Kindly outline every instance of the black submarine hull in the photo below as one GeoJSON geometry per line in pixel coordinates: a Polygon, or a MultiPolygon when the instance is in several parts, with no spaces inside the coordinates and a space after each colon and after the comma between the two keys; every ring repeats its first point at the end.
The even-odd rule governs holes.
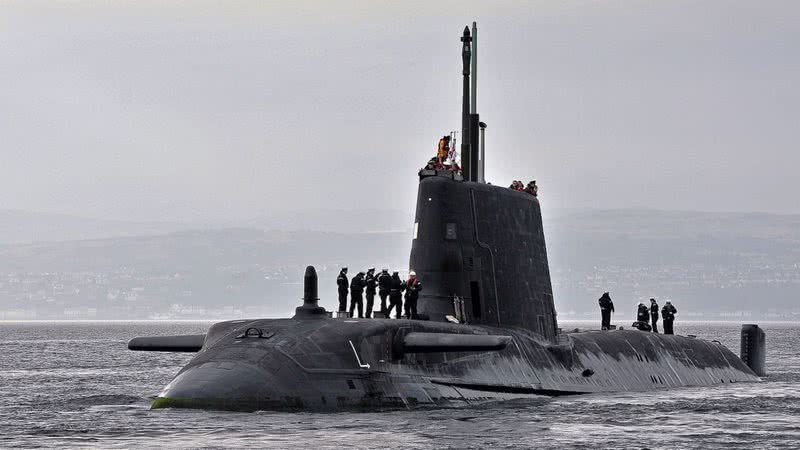
{"type": "Polygon", "coordinates": [[[271,319],[223,322],[214,325],[209,332],[202,350],[164,389],[153,404],[153,408],[175,407],[244,411],[267,410],[362,410],[425,407],[445,407],[536,396],[550,396],[622,391],[641,391],[755,381],[760,380],[736,355],[720,344],[690,337],[660,335],[638,331],[595,331],[563,334],[556,344],[526,330],[408,320],[370,319],[326,319],[317,320],[271,319]],[[432,335],[474,337],[502,337],[508,341],[499,349],[427,352],[417,347],[407,348],[408,337],[432,335]]]}

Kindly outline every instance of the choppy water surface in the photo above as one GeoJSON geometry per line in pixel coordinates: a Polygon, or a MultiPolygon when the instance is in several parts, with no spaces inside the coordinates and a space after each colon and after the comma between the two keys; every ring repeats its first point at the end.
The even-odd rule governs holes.
{"type": "MultiPolygon", "coordinates": [[[[549,448],[642,448],[800,448],[800,324],[761,323],[767,333],[769,377],[762,383],[639,393],[602,394],[499,403],[464,408],[370,413],[240,413],[185,410],[149,410],[150,401],[192,355],[127,351],[126,342],[137,335],[204,333],[210,323],[190,322],[93,322],[0,323],[0,447],[187,447],[362,448],[489,448],[518,447],[549,448]]],[[[738,353],[740,325],[732,323],[678,324],[678,332],[720,341],[738,353]]]]}

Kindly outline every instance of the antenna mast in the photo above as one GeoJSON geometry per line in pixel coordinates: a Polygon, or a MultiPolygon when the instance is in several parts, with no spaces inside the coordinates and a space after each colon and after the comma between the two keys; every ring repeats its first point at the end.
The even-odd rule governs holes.
{"type": "Polygon", "coordinates": [[[462,137],[461,150],[462,172],[465,180],[472,181],[472,175],[474,168],[472,161],[472,152],[470,146],[471,142],[470,135],[470,98],[471,90],[470,81],[471,47],[472,39],[468,25],[464,30],[461,40],[462,44],[462,73],[463,77],[462,110],[462,137]]]}

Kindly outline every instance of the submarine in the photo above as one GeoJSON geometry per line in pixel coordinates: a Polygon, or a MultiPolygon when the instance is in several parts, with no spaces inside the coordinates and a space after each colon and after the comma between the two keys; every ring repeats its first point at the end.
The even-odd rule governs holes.
{"type": "Polygon", "coordinates": [[[425,286],[418,299],[418,315],[411,319],[333,317],[320,305],[315,267],[305,268],[303,302],[291,318],[233,320],[216,323],[203,335],[136,337],[128,343],[129,350],[197,353],[152,402],[152,408],[192,408],[241,411],[300,411],[379,410],[397,408],[449,407],[512,399],[627,391],[645,391],[757,381],[764,375],[765,339],[763,330],[756,325],[742,325],[741,358],[720,343],[687,336],[657,334],[630,329],[564,332],[558,327],[539,201],[534,195],[486,183],[483,172],[484,152],[480,136],[485,126],[476,111],[476,23],[460,35],[463,69],[461,167],[421,169],[409,266],[425,286]]]}

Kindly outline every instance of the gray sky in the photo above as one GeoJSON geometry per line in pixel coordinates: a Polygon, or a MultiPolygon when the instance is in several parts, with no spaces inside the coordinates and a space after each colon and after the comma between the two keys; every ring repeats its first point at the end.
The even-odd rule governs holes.
{"type": "Polygon", "coordinates": [[[800,81],[800,2],[635,1],[610,2],[376,2],[56,2],[0,2],[0,207],[69,213],[110,219],[211,221],[244,219],[276,211],[315,208],[414,208],[417,169],[431,156],[439,135],[460,127],[460,31],[475,18],[479,27],[479,111],[487,129],[487,178],[505,186],[513,179],[538,179],[544,208],[619,207],[800,213],[797,184],[800,81]]]}

